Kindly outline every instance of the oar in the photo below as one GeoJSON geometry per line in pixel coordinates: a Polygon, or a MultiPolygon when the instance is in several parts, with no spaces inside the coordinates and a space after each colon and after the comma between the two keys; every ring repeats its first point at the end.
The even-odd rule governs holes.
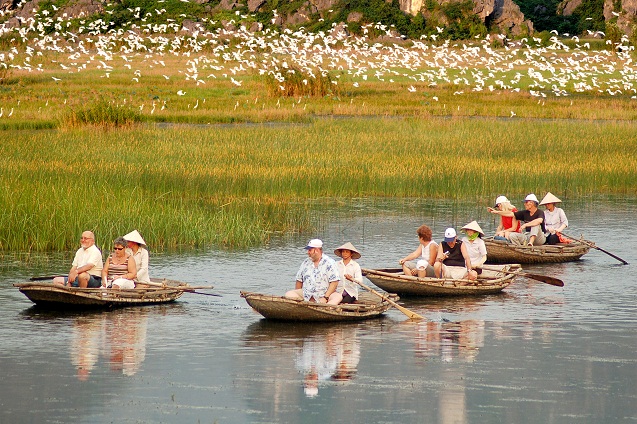
{"type": "Polygon", "coordinates": [[[56,277],[60,276],[64,276],[62,275],[55,275],[51,276],[37,276],[29,278],[29,281],[41,281],[52,280],[56,277]]]}
{"type": "Polygon", "coordinates": [[[560,287],[564,287],[564,282],[561,280],[553,277],[537,274],[528,273],[524,272],[507,271],[499,269],[493,268],[488,268],[483,266],[481,267],[473,267],[475,268],[479,268],[484,270],[488,270],[507,274],[511,274],[523,276],[532,279],[552,285],[560,287]]]}
{"type": "Polygon", "coordinates": [[[563,233],[559,233],[562,235],[571,240],[587,245],[592,248],[596,249],[605,253],[621,262],[624,265],[628,265],[628,262],[617,256],[597,246],[593,243],[586,240],[581,239],[577,239],[563,233]]]}
{"type": "Polygon", "coordinates": [[[209,296],[222,297],[222,295],[210,293],[205,293],[194,291],[196,289],[212,289],[214,286],[173,286],[167,285],[163,283],[148,282],[144,282],[139,284],[144,284],[156,287],[171,289],[181,290],[190,293],[209,296]]]}
{"type": "Polygon", "coordinates": [[[404,314],[410,319],[423,319],[425,318],[416,313],[411,311],[408,309],[399,305],[398,304],[382,294],[376,291],[364,284],[354,280],[353,281],[357,284],[386,301],[399,310],[404,314]]]}

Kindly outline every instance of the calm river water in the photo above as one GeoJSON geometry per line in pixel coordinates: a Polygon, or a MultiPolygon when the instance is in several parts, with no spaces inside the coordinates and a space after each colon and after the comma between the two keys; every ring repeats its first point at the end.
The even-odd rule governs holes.
{"type": "Polygon", "coordinates": [[[496,222],[477,204],[353,202],[346,212],[334,211],[318,233],[274,241],[266,247],[243,252],[210,251],[151,255],[151,274],[201,284],[213,284],[220,297],[186,294],[174,304],[101,312],[47,312],[36,308],[10,284],[69,267],[70,256],[54,255],[42,258],[4,255],[0,268],[0,406],[0,423],[373,423],[636,423],[637,417],[637,288],[635,275],[637,226],[629,223],[636,212],[637,199],[596,201],[583,199],[563,205],[571,223],[570,234],[587,238],[631,263],[627,266],[594,249],[579,262],[546,266],[530,266],[525,269],[564,279],[563,289],[521,277],[501,295],[458,299],[401,299],[403,305],[425,316],[428,321],[412,322],[395,309],[383,318],[354,324],[307,325],[264,322],[239,296],[239,290],[281,294],[291,287],[308,239],[317,235],[325,241],[327,252],[349,240],[364,254],[359,261],[363,267],[390,267],[417,246],[416,228],[423,222],[431,226],[438,240],[448,225],[459,227],[476,218],[487,233],[492,233],[496,222]]]}

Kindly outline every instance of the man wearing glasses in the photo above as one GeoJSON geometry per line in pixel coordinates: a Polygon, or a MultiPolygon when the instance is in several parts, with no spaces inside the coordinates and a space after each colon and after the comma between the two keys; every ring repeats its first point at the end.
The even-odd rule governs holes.
{"type": "Polygon", "coordinates": [[[72,287],[89,288],[99,288],[101,285],[101,274],[103,265],[101,252],[95,244],[95,235],[90,231],[83,231],[81,238],[81,247],[76,253],[68,277],[54,277],[53,284],[60,284],[65,286],[70,284],[72,287]]]}

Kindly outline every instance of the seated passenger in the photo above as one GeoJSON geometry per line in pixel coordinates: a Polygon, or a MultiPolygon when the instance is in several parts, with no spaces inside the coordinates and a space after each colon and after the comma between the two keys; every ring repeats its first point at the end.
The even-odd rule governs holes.
{"type": "Polygon", "coordinates": [[[335,261],[323,252],[323,242],[319,239],[313,239],[308,242],[306,248],[308,257],[302,263],[296,275],[295,289],[286,292],[285,297],[311,302],[326,303],[333,305],[338,305],[342,300],[341,294],[336,291],[339,281],[339,277],[335,261]]]}
{"type": "Polygon", "coordinates": [[[361,269],[359,265],[354,259],[359,259],[361,255],[352,244],[349,242],[334,250],[334,253],[342,259],[336,263],[336,267],[339,273],[340,279],[336,291],[342,295],[342,299],[341,303],[356,303],[358,296],[358,283],[362,283],[363,279],[361,269]]]}
{"type": "Polygon", "coordinates": [[[127,247],[126,252],[132,256],[135,262],[137,273],[137,285],[150,282],[149,271],[149,254],[144,240],[138,231],[135,230],[123,236],[127,243],[127,247]]]}
{"type": "Polygon", "coordinates": [[[95,244],[95,237],[93,232],[89,231],[84,231],[81,236],[80,242],[81,246],[76,253],[70,270],[68,276],[62,277],[55,277],[52,284],[84,288],[99,288],[101,284],[102,267],[103,265],[101,252],[95,244]]]}
{"type": "Polygon", "coordinates": [[[462,279],[466,278],[473,279],[470,273],[472,271],[471,262],[466,247],[462,241],[457,241],[457,235],[455,229],[451,228],[446,228],[444,240],[439,245],[438,252],[435,265],[434,264],[435,276],[438,278],[462,279]]]}
{"type": "Polygon", "coordinates": [[[545,244],[553,245],[559,243],[560,243],[560,234],[564,229],[568,227],[568,220],[564,212],[561,208],[555,206],[556,203],[561,203],[561,200],[549,192],[548,192],[540,203],[540,205],[544,205],[546,209],[544,212],[545,228],[547,232],[546,235],[546,240],[545,244]]]}
{"type": "Polygon", "coordinates": [[[438,246],[436,242],[432,240],[432,230],[426,225],[422,225],[417,229],[417,233],[420,243],[416,250],[407,256],[399,260],[399,264],[402,265],[405,275],[423,277],[435,277],[434,268],[433,268],[438,250],[438,246]],[[426,261],[426,266],[421,270],[413,260],[418,258],[421,259],[417,262],[423,264],[419,261],[426,261]]]}
{"type": "Polygon", "coordinates": [[[135,288],[136,269],[135,262],[129,254],[125,251],[127,243],[123,237],[118,237],[113,244],[113,253],[107,258],[102,271],[102,287],[117,289],[131,289],[135,288]]]}
{"type": "Polygon", "coordinates": [[[520,227],[520,231],[526,231],[518,233],[511,233],[509,237],[511,242],[516,245],[540,246],[544,244],[546,238],[545,233],[544,212],[538,208],[539,202],[535,194],[531,193],[525,197],[524,202],[525,210],[516,212],[508,212],[509,216],[513,215],[517,219],[524,222],[520,227]]]}
{"type": "Polygon", "coordinates": [[[494,238],[496,240],[509,241],[509,237],[512,232],[520,232],[520,223],[513,214],[513,216],[504,215],[499,212],[517,212],[517,210],[505,196],[498,196],[496,199],[494,208],[488,207],[488,211],[494,214],[497,214],[501,216],[501,221],[496,230],[494,238]]]}
{"type": "Polygon", "coordinates": [[[480,226],[476,221],[473,221],[461,228],[468,234],[462,240],[463,246],[465,246],[470,259],[472,269],[469,272],[467,276],[470,280],[475,280],[482,271],[481,266],[486,262],[487,256],[487,251],[485,243],[481,238],[484,234],[480,226]]]}

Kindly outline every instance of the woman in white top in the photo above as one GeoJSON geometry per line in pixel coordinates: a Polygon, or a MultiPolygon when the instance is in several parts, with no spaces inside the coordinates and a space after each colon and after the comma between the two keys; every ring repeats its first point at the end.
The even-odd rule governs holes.
{"type": "Polygon", "coordinates": [[[147,249],[145,248],[146,244],[144,240],[138,231],[135,230],[122,237],[127,241],[127,252],[131,255],[135,262],[137,271],[137,282],[142,284],[150,282],[149,271],[149,254],[147,249]]]}
{"type": "Polygon", "coordinates": [[[545,244],[553,245],[560,242],[559,235],[564,229],[568,227],[568,221],[564,211],[560,208],[555,206],[556,203],[561,203],[561,200],[549,192],[548,192],[540,203],[540,205],[544,205],[546,209],[544,212],[544,222],[547,233],[545,244]]]}
{"type": "Polygon", "coordinates": [[[361,269],[359,265],[354,259],[358,259],[362,256],[352,244],[349,242],[335,249],[334,253],[342,259],[335,264],[340,276],[340,280],[338,285],[336,291],[341,294],[343,298],[340,303],[355,303],[358,297],[358,284],[363,282],[361,269]]]}
{"type": "Polygon", "coordinates": [[[403,271],[405,275],[422,277],[435,277],[434,269],[433,266],[435,262],[438,250],[438,244],[432,240],[432,230],[426,225],[422,225],[417,229],[417,233],[420,242],[417,249],[407,256],[399,260],[399,264],[403,267],[403,271]],[[417,258],[426,262],[426,267],[417,267],[417,263],[411,262],[417,258]]]}
{"type": "Polygon", "coordinates": [[[485,235],[478,223],[475,220],[461,228],[466,231],[466,237],[463,236],[462,243],[466,248],[471,264],[471,269],[467,274],[466,278],[473,280],[477,279],[477,276],[482,273],[482,269],[480,267],[486,262],[487,256],[487,251],[485,243],[480,237],[485,235]]]}

